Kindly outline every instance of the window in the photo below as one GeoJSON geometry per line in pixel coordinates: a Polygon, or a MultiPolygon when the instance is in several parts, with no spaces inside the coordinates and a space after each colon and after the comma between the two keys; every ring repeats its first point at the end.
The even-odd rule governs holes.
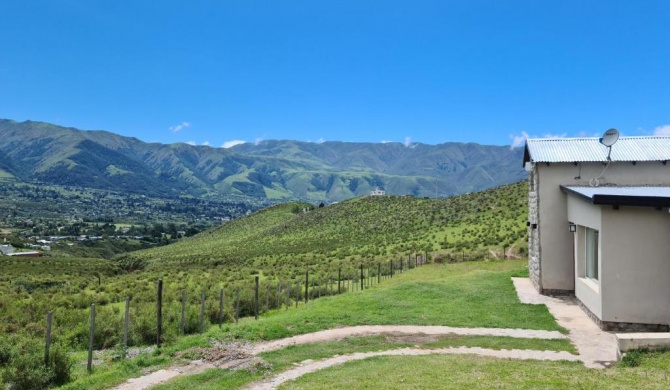
{"type": "Polygon", "coordinates": [[[598,264],[599,258],[598,254],[599,248],[599,231],[589,228],[585,228],[585,276],[590,279],[597,280],[599,279],[599,271],[598,264]]]}

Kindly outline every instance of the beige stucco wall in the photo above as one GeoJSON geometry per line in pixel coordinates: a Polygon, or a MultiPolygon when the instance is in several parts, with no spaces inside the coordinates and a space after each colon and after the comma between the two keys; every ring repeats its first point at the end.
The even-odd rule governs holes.
{"type": "MultiPolygon", "coordinates": [[[[573,234],[574,256],[575,296],[593,313],[599,318],[602,318],[602,297],[600,291],[600,281],[596,281],[585,278],[585,227],[601,231],[601,207],[590,204],[569,193],[567,197],[568,220],[578,226],[577,232],[573,234]]],[[[599,269],[602,269],[602,256],[599,256],[599,269]]],[[[599,254],[601,248],[599,243],[599,254]]]]}
{"type": "MultiPolygon", "coordinates": [[[[574,270],[572,254],[572,245],[573,235],[568,231],[567,206],[567,195],[560,190],[560,185],[589,185],[589,180],[596,177],[602,172],[604,165],[600,163],[581,163],[581,179],[575,179],[579,174],[579,167],[571,163],[553,163],[549,165],[542,163],[536,163],[534,168],[537,172],[538,179],[536,185],[538,196],[539,211],[538,215],[539,243],[540,283],[542,290],[575,290],[574,270]]],[[[633,185],[661,184],[670,185],[670,164],[664,165],[659,162],[644,162],[634,165],[629,162],[612,162],[604,176],[606,184],[633,185]]]]}
{"type": "Polygon", "coordinates": [[[618,210],[602,205],[602,210],[601,251],[602,321],[656,324],[670,324],[670,214],[667,209],[657,210],[653,208],[633,207],[622,207],[618,210]]]}

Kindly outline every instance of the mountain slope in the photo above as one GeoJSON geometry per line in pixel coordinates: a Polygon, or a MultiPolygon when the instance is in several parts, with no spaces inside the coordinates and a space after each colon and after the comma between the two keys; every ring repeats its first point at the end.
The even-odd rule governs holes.
{"type": "Polygon", "coordinates": [[[0,169],[5,177],[15,177],[19,180],[37,180],[41,182],[89,187],[165,196],[181,194],[263,198],[268,199],[301,199],[313,201],[336,201],[367,194],[376,187],[384,188],[389,194],[424,196],[445,196],[474,191],[514,182],[526,176],[520,166],[521,151],[502,146],[487,146],[475,144],[448,143],[437,145],[414,144],[409,147],[399,143],[362,143],[328,142],[319,144],[295,141],[264,141],[257,145],[245,144],[228,149],[189,145],[181,143],[168,145],[145,142],[103,131],[83,131],[40,122],[0,120],[0,169]]]}

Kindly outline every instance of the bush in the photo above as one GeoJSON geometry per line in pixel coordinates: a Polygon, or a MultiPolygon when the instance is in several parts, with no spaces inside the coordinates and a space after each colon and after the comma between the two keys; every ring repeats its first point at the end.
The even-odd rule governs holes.
{"type": "Polygon", "coordinates": [[[47,389],[56,386],[60,386],[69,382],[71,378],[71,373],[72,363],[64,350],[58,346],[54,346],[49,357],[48,365],[44,365],[44,356],[43,351],[38,344],[31,342],[23,344],[20,351],[13,355],[9,364],[2,374],[2,378],[5,383],[10,385],[12,390],[28,390],[47,389]]]}

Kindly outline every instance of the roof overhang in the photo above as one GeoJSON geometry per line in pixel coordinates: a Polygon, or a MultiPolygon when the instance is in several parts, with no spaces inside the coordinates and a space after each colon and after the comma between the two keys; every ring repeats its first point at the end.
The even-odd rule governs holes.
{"type": "Polygon", "coordinates": [[[625,187],[615,186],[591,187],[587,186],[566,186],[560,185],[561,190],[567,193],[572,194],[589,203],[597,205],[633,206],[646,207],[653,207],[657,208],[670,207],[670,186],[629,186],[625,187]]]}

